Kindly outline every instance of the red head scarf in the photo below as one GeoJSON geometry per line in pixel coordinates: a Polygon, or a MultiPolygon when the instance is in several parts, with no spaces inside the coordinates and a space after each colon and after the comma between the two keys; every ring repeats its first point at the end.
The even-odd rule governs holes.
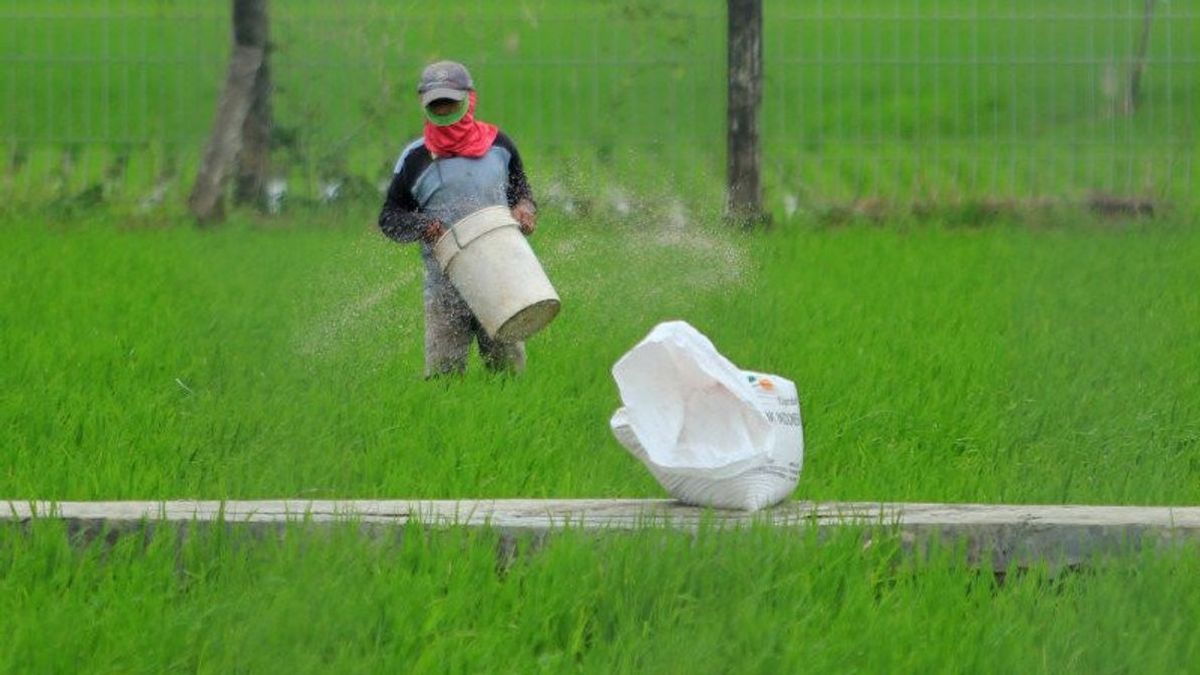
{"type": "Polygon", "coordinates": [[[498,127],[474,119],[474,113],[477,99],[476,94],[473,90],[469,96],[468,110],[460,120],[448,126],[439,126],[426,119],[424,127],[424,145],[435,155],[440,157],[459,156],[474,158],[483,157],[491,147],[498,133],[498,127]]]}

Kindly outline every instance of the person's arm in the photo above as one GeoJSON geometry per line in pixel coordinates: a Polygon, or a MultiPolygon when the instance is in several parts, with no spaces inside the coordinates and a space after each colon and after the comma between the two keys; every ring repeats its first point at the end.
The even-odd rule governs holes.
{"type": "Polygon", "coordinates": [[[515,145],[508,136],[501,132],[497,136],[495,144],[506,149],[510,155],[508,167],[508,182],[506,188],[507,201],[515,218],[521,226],[521,231],[528,235],[536,229],[537,208],[520,155],[515,145]]]}
{"type": "Polygon", "coordinates": [[[416,148],[410,146],[399,161],[389,187],[378,221],[381,231],[390,238],[400,243],[411,243],[419,240],[434,241],[443,229],[440,221],[420,211],[420,207],[412,193],[412,186],[429,161],[420,154],[429,155],[424,147],[416,148]]]}

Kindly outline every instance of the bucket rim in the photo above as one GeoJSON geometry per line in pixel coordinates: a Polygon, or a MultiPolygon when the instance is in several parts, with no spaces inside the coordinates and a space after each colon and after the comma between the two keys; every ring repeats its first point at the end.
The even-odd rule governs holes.
{"type": "Polygon", "coordinates": [[[493,205],[478,209],[459,219],[446,228],[446,232],[433,243],[431,250],[442,271],[447,271],[450,265],[459,252],[465,249],[473,242],[489,234],[506,228],[519,229],[519,225],[506,206],[493,205]],[[486,212],[496,212],[496,217],[485,220],[479,217],[486,212]],[[477,227],[471,221],[484,220],[477,227]],[[463,229],[474,228],[469,232],[463,232],[463,229]]]}

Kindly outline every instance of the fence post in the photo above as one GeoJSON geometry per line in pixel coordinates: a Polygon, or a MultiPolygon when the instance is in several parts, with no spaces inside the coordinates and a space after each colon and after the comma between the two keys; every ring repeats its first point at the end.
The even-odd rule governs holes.
{"type": "Polygon", "coordinates": [[[746,228],[751,228],[770,223],[762,210],[761,163],[759,112],[762,96],[762,0],[727,0],[728,17],[727,106],[727,202],[726,215],[729,220],[746,228]]]}
{"type": "Polygon", "coordinates": [[[1140,101],[1141,95],[1141,79],[1145,69],[1150,35],[1155,7],[1155,0],[1145,0],[1143,9],[1142,28],[1130,69],[1127,86],[1122,106],[1122,112],[1127,115],[1132,115],[1140,101]]]}
{"type": "Polygon", "coordinates": [[[235,181],[234,202],[240,204],[253,204],[261,208],[265,207],[265,186],[270,168],[271,135],[273,126],[273,111],[272,104],[273,82],[271,76],[268,0],[262,0],[262,4],[252,3],[243,9],[249,13],[241,22],[235,21],[235,31],[244,31],[244,37],[236,41],[240,44],[249,44],[263,48],[263,55],[251,93],[251,104],[242,128],[242,145],[237,162],[239,171],[235,181]]]}

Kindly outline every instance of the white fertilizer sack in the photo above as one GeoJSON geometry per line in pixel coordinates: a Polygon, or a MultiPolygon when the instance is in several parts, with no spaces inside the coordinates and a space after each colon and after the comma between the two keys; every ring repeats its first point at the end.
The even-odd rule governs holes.
{"type": "Polygon", "coordinates": [[[669,322],[658,325],[651,334],[619,360],[612,370],[625,406],[617,410],[610,423],[618,441],[647,466],[659,483],[676,499],[694,505],[756,510],[775,504],[789,497],[798,482],[803,456],[803,434],[797,391],[793,382],[777,376],[741,370],[716,351],[709,340],[686,322],[669,322]]]}

